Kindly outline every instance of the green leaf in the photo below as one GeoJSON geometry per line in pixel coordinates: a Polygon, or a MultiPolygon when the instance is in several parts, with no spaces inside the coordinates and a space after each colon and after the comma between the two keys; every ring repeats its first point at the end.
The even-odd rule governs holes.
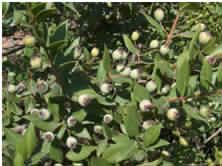
{"type": "Polygon", "coordinates": [[[59,106],[58,104],[53,104],[55,103],[48,102],[48,109],[52,115],[53,116],[53,120],[56,122],[59,122],[60,121],[59,106]]]}
{"type": "Polygon", "coordinates": [[[71,151],[70,151],[66,154],[66,158],[69,160],[74,161],[80,161],[85,159],[88,158],[88,157],[92,152],[96,150],[96,147],[94,146],[84,146],[80,149],[82,150],[78,153],[71,151]]]}
{"type": "Polygon", "coordinates": [[[109,54],[108,49],[105,45],[104,47],[104,51],[103,58],[101,61],[97,71],[97,75],[96,77],[99,83],[100,83],[104,82],[107,78],[109,71],[110,73],[111,67],[111,59],[109,54]]]}
{"type": "Polygon", "coordinates": [[[169,145],[170,143],[168,141],[161,139],[155,144],[150,146],[145,150],[152,151],[158,148],[169,145]]]}
{"type": "Polygon", "coordinates": [[[217,81],[221,83],[222,81],[222,64],[220,64],[217,71],[217,81]]]}
{"type": "Polygon", "coordinates": [[[23,138],[20,134],[18,134],[15,132],[8,129],[5,129],[5,134],[7,142],[15,147],[17,143],[18,145],[19,141],[20,143],[23,138]]]}
{"type": "Polygon", "coordinates": [[[79,37],[75,39],[65,51],[64,54],[64,56],[66,56],[73,52],[75,47],[77,47],[78,46],[80,41],[80,37],[79,37]]]}
{"type": "Polygon", "coordinates": [[[122,135],[120,136],[113,137],[113,139],[116,143],[117,144],[112,144],[105,150],[103,154],[103,158],[109,162],[113,163],[117,163],[124,160],[128,159],[134,155],[134,153],[137,149],[137,145],[134,141],[129,139],[127,136],[122,135]]]}
{"type": "Polygon", "coordinates": [[[203,60],[203,62],[200,73],[200,82],[203,87],[208,90],[210,87],[211,82],[212,78],[212,68],[210,64],[209,64],[207,60],[203,60]]]}
{"type": "Polygon", "coordinates": [[[59,125],[58,123],[52,122],[44,121],[36,117],[30,116],[24,116],[24,118],[30,121],[34,124],[34,126],[40,129],[48,131],[54,131],[59,125]]]}
{"type": "Polygon", "coordinates": [[[189,82],[190,69],[189,60],[188,52],[186,51],[185,51],[179,56],[176,66],[176,87],[178,91],[180,94],[180,96],[184,96],[187,88],[187,86],[189,82]]]}
{"type": "Polygon", "coordinates": [[[135,136],[139,134],[139,119],[137,109],[136,103],[131,103],[127,105],[126,104],[124,111],[124,116],[123,118],[125,127],[127,132],[129,136],[135,136]]]}
{"type": "Polygon", "coordinates": [[[13,166],[23,166],[25,161],[23,157],[20,153],[16,153],[14,160],[14,162],[13,166]]]}
{"type": "Polygon", "coordinates": [[[57,13],[56,9],[43,9],[45,10],[41,10],[39,13],[35,14],[37,15],[35,16],[38,21],[42,21],[49,17],[55,16],[56,12],[57,13]]]}
{"type": "Polygon", "coordinates": [[[134,46],[132,42],[127,35],[123,35],[123,38],[125,46],[129,49],[128,50],[134,54],[137,54],[139,50],[134,46]]]}
{"type": "Polygon", "coordinates": [[[145,12],[141,12],[145,17],[149,23],[150,24],[156,29],[161,36],[161,37],[165,37],[166,35],[164,31],[164,28],[155,20],[151,17],[146,14],[145,12]]]}
{"type": "Polygon", "coordinates": [[[155,125],[147,129],[144,134],[144,142],[145,146],[148,146],[154,144],[158,139],[160,135],[161,127],[161,125],[159,124],[157,125],[155,125]]]}
{"type": "Polygon", "coordinates": [[[207,120],[202,117],[199,113],[197,109],[190,106],[186,104],[183,105],[183,106],[185,113],[186,111],[187,116],[191,118],[192,119],[193,119],[204,122],[207,124],[208,124],[207,120]]]}
{"type": "Polygon", "coordinates": [[[62,162],[63,160],[63,153],[62,149],[57,148],[53,146],[51,146],[49,152],[49,158],[58,162],[62,162]]]}
{"type": "Polygon", "coordinates": [[[190,59],[194,59],[196,56],[195,51],[194,47],[195,48],[196,43],[197,43],[200,32],[200,29],[198,29],[194,34],[190,43],[189,48],[189,53],[188,54],[190,55],[190,59]]]}
{"type": "Polygon", "coordinates": [[[137,83],[135,83],[134,89],[132,95],[132,96],[136,101],[140,101],[144,99],[149,99],[150,97],[150,95],[146,88],[141,85],[140,85],[137,83]]]}
{"type": "Polygon", "coordinates": [[[23,145],[27,152],[27,157],[30,157],[38,143],[38,138],[36,134],[35,129],[32,123],[31,122],[28,128],[25,133],[24,137],[25,141],[25,145],[23,145]]]}
{"type": "Polygon", "coordinates": [[[108,163],[105,159],[99,158],[92,158],[90,161],[90,166],[112,166],[112,164],[108,163]]]}
{"type": "Polygon", "coordinates": [[[81,109],[81,110],[73,113],[72,115],[80,122],[84,120],[87,115],[87,113],[83,110],[85,109],[81,109]]]}
{"type": "Polygon", "coordinates": [[[67,21],[64,22],[59,25],[58,26],[53,34],[50,38],[50,43],[52,43],[65,40],[66,39],[67,27],[68,27],[67,25],[67,21]]]}

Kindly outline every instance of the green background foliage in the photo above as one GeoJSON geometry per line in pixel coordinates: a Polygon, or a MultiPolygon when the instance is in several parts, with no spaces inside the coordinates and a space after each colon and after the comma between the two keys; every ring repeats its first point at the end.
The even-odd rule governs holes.
{"type": "Polygon", "coordinates": [[[129,166],[182,165],[194,164],[199,165],[217,165],[222,163],[222,141],[221,137],[222,115],[222,17],[222,3],[156,3],[3,3],[3,38],[13,37],[14,32],[21,31],[34,37],[36,42],[31,46],[23,45],[17,50],[3,52],[3,162],[5,166],[42,165],[46,164],[51,165],[58,163],[65,165],[83,165],[98,166],[125,165],[129,166]],[[177,15],[179,19],[169,44],[169,51],[168,55],[161,55],[159,48],[150,48],[150,40],[158,40],[161,47],[168,40],[172,25],[177,15]],[[129,76],[124,76],[115,69],[118,63],[140,71],[140,79],[134,79],[129,76]],[[50,118],[45,120],[29,113],[32,108],[46,108],[50,113],[50,118]],[[198,26],[202,22],[206,27],[204,31],[210,32],[211,38],[207,44],[200,44],[199,37],[201,31],[198,26]],[[128,58],[117,61],[112,57],[113,53],[118,48],[123,48],[128,54],[128,58]],[[83,94],[87,94],[93,98],[89,105],[85,107],[78,103],[78,97],[83,94]],[[66,140],[68,136],[74,136],[78,141],[77,147],[73,150],[66,147],[66,140]],[[152,102],[151,112],[141,112],[140,101],[147,99],[152,102]],[[165,114],[171,108],[176,108],[180,113],[179,119],[172,121],[165,114]],[[105,82],[113,86],[112,92],[104,95],[99,88],[105,82]],[[164,11],[164,19],[158,22],[153,13],[158,7],[164,11]],[[40,136],[47,131],[51,131],[55,136],[54,141],[46,141],[40,136]],[[154,92],[150,92],[145,85],[148,80],[153,80],[158,87],[154,92]],[[35,69],[30,65],[30,61],[37,56],[41,58],[41,66],[35,69]],[[71,116],[76,117],[77,123],[74,127],[67,127],[67,119],[71,116]],[[103,120],[104,114],[110,114],[113,118],[112,123],[106,124],[103,120]],[[94,125],[102,125],[102,134],[94,133],[94,125]],[[135,31],[139,32],[140,36],[138,40],[132,40],[131,34],[135,31]],[[25,124],[25,130],[23,134],[14,129],[25,124]],[[95,47],[100,50],[98,56],[93,56],[91,51],[95,47]],[[155,122],[148,128],[143,127],[143,122],[148,121],[155,122]],[[16,91],[11,93],[8,89],[10,85],[16,85],[16,91]],[[203,106],[209,109],[207,115],[200,111],[203,106]],[[165,93],[161,92],[167,84],[169,91],[165,93]],[[212,57],[217,60],[213,64],[207,56],[212,57]],[[187,145],[180,142],[181,138],[185,138],[187,145]],[[21,86],[21,82],[24,87],[21,91],[17,88],[21,86]],[[39,79],[45,83],[40,86],[39,79]],[[214,137],[207,139],[216,132],[214,137]]]}

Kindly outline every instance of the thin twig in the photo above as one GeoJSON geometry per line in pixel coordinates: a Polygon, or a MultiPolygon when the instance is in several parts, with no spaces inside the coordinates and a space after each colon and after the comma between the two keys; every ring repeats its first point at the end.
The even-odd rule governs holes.
{"type": "Polygon", "coordinates": [[[179,19],[179,14],[177,14],[176,18],[175,18],[170,31],[167,37],[167,39],[165,43],[165,46],[168,47],[169,46],[173,36],[173,34],[175,30],[177,23],[179,19]]]}
{"type": "Polygon", "coordinates": [[[218,131],[215,132],[203,142],[206,144],[207,143],[215,137],[221,132],[222,132],[222,127],[216,130],[218,131]]]}

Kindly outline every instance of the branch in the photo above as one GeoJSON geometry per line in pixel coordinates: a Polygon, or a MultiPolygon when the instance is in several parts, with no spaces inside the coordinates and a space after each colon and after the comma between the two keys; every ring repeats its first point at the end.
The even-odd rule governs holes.
{"type": "Polygon", "coordinates": [[[167,37],[167,39],[165,43],[165,46],[168,47],[169,46],[173,36],[173,34],[175,30],[177,23],[179,19],[179,14],[177,14],[176,18],[175,18],[171,28],[170,32],[167,37]]]}
{"type": "Polygon", "coordinates": [[[222,132],[222,127],[220,128],[209,137],[204,141],[205,144],[209,142],[209,141],[215,137],[221,132],[222,132]]]}

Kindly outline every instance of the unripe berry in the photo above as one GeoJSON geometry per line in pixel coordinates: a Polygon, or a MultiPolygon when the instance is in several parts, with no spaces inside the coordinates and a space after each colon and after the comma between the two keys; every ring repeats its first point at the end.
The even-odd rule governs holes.
{"type": "Polygon", "coordinates": [[[76,118],[73,116],[69,116],[71,117],[68,117],[67,121],[67,125],[68,127],[72,127],[75,126],[75,125],[77,122],[76,118]]]}
{"type": "Polygon", "coordinates": [[[103,83],[100,87],[100,89],[103,94],[107,94],[111,92],[113,88],[111,84],[107,83],[103,83]]]}
{"type": "Polygon", "coordinates": [[[160,47],[159,46],[159,41],[157,40],[152,40],[150,43],[149,47],[153,49],[156,48],[160,47]]]}
{"type": "Polygon", "coordinates": [[[198,24],[193,27],[194,30],[198,30],[199,28],[200,31],[204,31],[206,29],[206,25],[202,23],[200,23],[198,24]]]}
{"type": "Polygon", "coordinates": [[[54,134],[51,132],[49,131],[42,134],[42,139],[44,139],[46,141],[52,142],[55,138],[54,134]]]}
{"type": "Polygon", "coordinates": [[[11,129],[14,131],[19,134],[22,134],[23,135],[25,131],[26,125],[19,125],[11,129]]]}
{"type": "Polygon", "coordinates": [[[37,87],[37,92],[40,92],[38,93],[43,94],[47,92],[48,90],[48,83],[46,81],[42,80],[38,80],[37,82],[36,89],[37,87]]]}
{"type": "Polygon", "coordinates": [[[161,154],[166,157],[170,157],[170,153],[168,151],[164,150],[163,151],[162,149],[161,154]]]}
{"type": "Polygon", "coordinates": [[[48,109],[43,108],[39,110],[39,116],[42,120],[46,120],[49,119],[49,118],[51,114],[48,110],[48,109]]]}
{"type": "Polygon", "coordinates": [[[211,37],[211,34],[208,32],[201,32],[199,35],[199,42],[202,44],[206,44],[210,41],[211,37]]]}
{"type": "Polygon", "coordinates": [[[31,58],[30,63],[32,69],[36,69],[41,67],[41,58],[38,56],[31,58]]]}
{"type": "Polygon", "coordinates": [[[209,108],[205,106],[202,106],[200,109],[200,115],[204,117],[209,117],[209,108]]]}
{"type": "Polygon", "coordinates": [[[104,114],[103,121],[104,123],[108,124],[112,122],[113,118],[114,117],[110,114],[106,114],[105,116],[104,114]]]}
{"type": "Polygon", "coordinates": [[[151,120],[147,120],[143,122],[142,127],[145,129],[147,129],[151,127],[155,124],[155,121],[151,120]]]}
{"type": "Polygon", "coordinates": [[[21,82],[16,86],[16,90],[18,94],[19,94],[25,91],[26,88],[23,82],[21,82]]]}
{"type": "Polygon", "coordinates": [[[103,130],[102,126],[98,125],[95,125],[94,128],[94,132],[97,134],[102,134],[103,130]]]}
{"type": "Polygon", "coordinates": [[[125,65],[121,64],[118,64],[116,67],[116,71],[119,72],[120,72],[124,69],[125,65]]]}
{"type": "Polygon", "coordinates": [[[215,56],[209,55],[211,56],[207,56],[206,55],[205,60],[207,60],[208,63],[212,65],[214,65],[217,61],[217,57],[215,56]]]}
{"type": "Polygon", "coordinates": [[[161,21],[162,21],[164,17],[164,13],[162,9],[159,8],[154,11],[154,16],[156,20],[161,21]]]}
{"type": "Polygon", "coordinates": [[[172,108],[168,110],[166,116],[167,114],[167,118],[172,121],[174,121],[178,119],[179,117],[179,112],[176,108],[172,108]]]}
{"type": "Polygon", "coordinates": [[[131,39],[134,41],[138,40],[140,36],[140,33],[138,31],[134,31],[131,35],[131,39]]]}
{"type": "Polygon", "coordinates": [[[24,45],[30,47],[34,45],[35,43],[35,38],[34,37],[30,35],[26,35],[23,40],[24,45]]]}
{"type": "Polygon", "coordinates": [[[126,67],[120,74],[124,76],[129,76],[131,72],[131,68],[130,67],[126,67]]]}
{"type": "Polygon", "coordinates": [[[99,54],[99,49],[94,47],[91,51],[91,55],[94,57],[98,56],[99,54]]]}
{"type": "Polygon", "coordinates": [[[186,146],[185,147],[189,145],[187,141],[184,137],[180,136],[179,138],[179,142],[182,146],[186,146]]]}
{"type": "Polygon", "coordinates": [[[169,92],[170,88],[170,86],[169,85],[165,85],[161,90],[161,93],[166,94],[169,92]]]}
{"type": "Polygon", "coordinates": [[[134,79],[138,79],[140,77],[140,73],[139,69],[133,69],[132,71],[131,69],[130,76],[130,77],[134,79]]]}
{"type": "Polygon", "coordinates": [[[150,111],[150,110],[153,106],[150,100],[144,99],[146,100],[142,100],[139,104],[140,110],[144,112],[146,112],[150,111]]]}
{"type": "Polygon", "coordinates": [[[154,92],[157,88],[157,87],[156,83],[152,80],[148,82],[147,81],[146,88],[149,92],[154,92]]]}
{"type": "Polygon", "coordinates": [[[10,72],[7,74],[9,75],[7,76],[12,78],[16,76],[16,73],[12,72],[10,72]]]}
{"type": "Polygon", "coordinates": [[[54,164],[54,166],[63,166],[63,165],[59,163],[55,163],[57,164],[54,164]]]}
{"type": "Polygon", "coordinates": [[[9,84],[7,90],[8,88],[8,92],[11,93],[15,93],[16,91],[16,86],[12,84],[9,84]]]}
{"type": "Polygon", "coordinates": [[[120,48],[116,49],[114,52],[113,50],[112,56],[113,60],[127,59],[126,58],[128,57],[128,53],[122,48],[120,48]]]}
{"type": "Polygon", "coordinates": [[[76,138],[71,136],[69,136],[66,141],[66,146],[71,149],[75,149],[76,147],[78,142],[76,138]]]}
{"type": "Polygon", "coordinates": [[[160,48],[160,52],[163,56],[164,55],[168,54],[169,50],[169,48],[164,45],[163,44],[160,48]]]}
{"type": "Polygon", "coordinates": [[[90,104],[91,100],[92,100],[91,96],[90,96],[87,94],[84,94],[80,95],[78,99],[78,103],[82,106],[85,107],[90,104]]]}

